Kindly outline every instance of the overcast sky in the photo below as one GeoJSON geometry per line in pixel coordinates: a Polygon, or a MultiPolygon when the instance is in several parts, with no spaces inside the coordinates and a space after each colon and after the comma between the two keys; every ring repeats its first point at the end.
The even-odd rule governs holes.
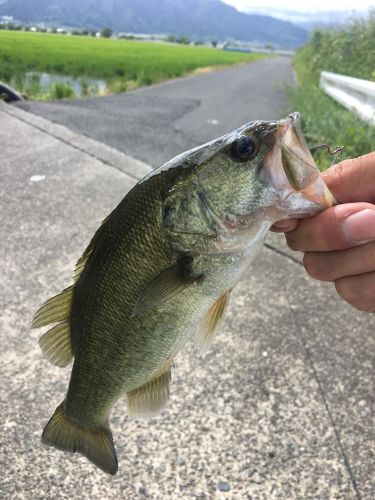
{"type": "Polygon", "coordinates": [[[302,3],[301,0],[283,0],[281,3],[280,0],[265,0],[261,1],[253,0],[222,0],[226,3],[234,6],[239,10],[245,10],[254,7],[262,7],[263,9],[268,7],[289,10],[294,10],[306,12],[307,11],[332,10],[343,10],[366,9],[370,7],[370,6],[375,7],[375,0],[370,1],[368,0],[319,0],[306,0],[302,3]]]}

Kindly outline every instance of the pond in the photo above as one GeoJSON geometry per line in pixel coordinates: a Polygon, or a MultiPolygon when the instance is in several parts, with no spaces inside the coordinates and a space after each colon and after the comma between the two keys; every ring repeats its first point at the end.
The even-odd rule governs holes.
{"type": "Polygon", "coordinates": [[[51,95],[51,98],[68,97],[85,97],[103,94],[107,88],[106,82],[103,80],[85,77],[77,78],[70,76],[64,76],[48,73],[41,73],[29,72],[24,75],[22,83],[23,90],[27,92],[31,90],[33,94],[41,94],[46,93],[56,85],[54,84],[61,84],[63,95],[51,95]]]}

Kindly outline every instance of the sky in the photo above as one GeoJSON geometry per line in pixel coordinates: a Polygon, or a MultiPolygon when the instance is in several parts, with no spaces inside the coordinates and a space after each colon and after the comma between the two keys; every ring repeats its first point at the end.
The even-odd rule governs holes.
{"type": "Polygon", "coordinates": [[[301,0],[283,0],[281,3],[280,0],[265,0],[261,1],[257,0],[223,0],[224,2],[244,11],[252,7],[273,8],[287,10],[293,10],[305,12],[308,11],[321,11],[328,10],[332,11],[339,10],[348,10],[350,11],[354,9],[359,10],[365,10],[370,7],[375,7],[375,0],[354,0],[304,0],[302,3],[301,0]]]}

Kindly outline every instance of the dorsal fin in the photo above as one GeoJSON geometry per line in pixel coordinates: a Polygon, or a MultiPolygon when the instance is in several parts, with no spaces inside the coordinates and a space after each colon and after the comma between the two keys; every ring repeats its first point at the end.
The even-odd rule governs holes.
{"type": "Polygon", "coordinates": [[[73,354],[71,342],[70,321],[70,315],[74,284],[59,294],[50,299],[38,310],[33,319],[32,328],[37,328],[54,323],[59,323],[46,332],[39,340],[39,344],[43,352],[52,364],[62,367],[68,365],[73,358],[73,354]]]}
{"type": "Polygon", "coordinates": [[[102,222],[92,238],[89,244],[85,250],[82,255],[78,260],[76,264],[74,276],[74,281],[77,282],[91,255],[102,234],[106,223],[109,219],[111,214],[109,214],[102,222]]]}
{"type": "MultiPolygon", "coordinates": [[[[70,317],[75,283],[69,287],[59,294],[51,298],[42,305],[36,313],[32,322],[32,328],[37,328],[54,323],[59,323],[49,330],[40,338],[39,343],[42,350],[50,362],[58,366],[63,367],[70,363],[73,357],[70,324],[70,317]]],[[[83,254],[76,264],[74,280],[76,282],[87,263],[94,249],[102,234],[105,223],[109,219],[109,215],[97,230],[83,254]]]]}
{"type": "Polygon", "coordinates": [[[70,327],[68,322],[65,321],[58,324],[44,334],[39,340],[39,344],[44,354],[51,363],[60,367],[65,367],[73,360],[73,354],[71,342],[70,327]]]}
{"type": "Polygon", "coordinates": [[[41,306],[35,314],[32,323],[32,328],[38,328],[49,324],[67,320],[69,319],[74,285],[72,285],[59,294],[49,299],[41,306]]]}

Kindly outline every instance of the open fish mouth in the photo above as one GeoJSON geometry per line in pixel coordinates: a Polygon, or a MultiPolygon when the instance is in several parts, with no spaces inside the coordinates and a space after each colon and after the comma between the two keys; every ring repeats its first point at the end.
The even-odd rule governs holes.
{"type": "Polygon", "coordinates": [[[319,169],[316,165],[309,148],[302,134],[300,113],[293,113],[284,120],[278,121],[274,147],[272,149],[264,160],[264,165],[274,188],[278,192],[282,202],[282,209],[291,212],[288,216],[299,217],[310,215],[314,208],[322,210],[338,203],[321,178],[319,169]]]}

